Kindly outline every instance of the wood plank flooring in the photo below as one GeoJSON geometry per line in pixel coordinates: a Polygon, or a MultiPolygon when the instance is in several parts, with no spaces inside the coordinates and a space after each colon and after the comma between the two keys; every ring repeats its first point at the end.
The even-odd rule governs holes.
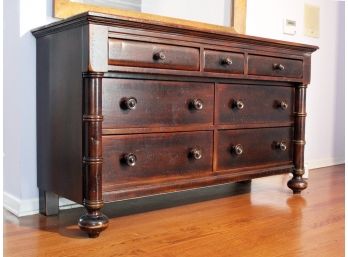
{"type": "Polygon", "coordinates": [[[310,171],[309,188],[303,192],[301,196],[294,196],[286,186],[288,175],[275,176],[253,180],[251,184],[244,183],[214,187],[117,203],[107,205],[103,212],[110,217],[109,228],[96,239],[89,239],[76,225],[78,218],[82,212],[81,208],[62,211],[57,217],[47,217],[36,215],[18,218],[5,211],[4,216],[4,257],[28,257],[35,256],[60,257],[87,256],[100,257],[123,256],[136,257],[140,256],[163,257],[256,257],[260,256],[265,257],[337,257],[344,256],[344,165],[340,165],[310,171]]]}

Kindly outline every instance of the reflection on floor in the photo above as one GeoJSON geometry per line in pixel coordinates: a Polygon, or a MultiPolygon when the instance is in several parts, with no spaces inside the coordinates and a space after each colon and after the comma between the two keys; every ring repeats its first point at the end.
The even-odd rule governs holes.
{"type": "Polygon", "coordinates": [[[220,257],[230,256],[297,257],[301,256],[330,257],[344,256],[344,164],[310,171],[309,188],[303,192],[301,196],[293,196],[286,186],[288,175],[275,176],[253,180],[251,184],[245,183],[224,185],[220,186],[110,204],[104,208],[104,213],[110,217],[109,228],[96,239],[89,239],[76,225],[78,218],[83,211],[81,208],[62,211],[57,217],[46,217],[39,215],[28,216],[19,219],[5,210],[4,217],[4,256],[11,257],[47,256],[52,257],[65,256],[88,256],[99,257],[110,256],[193,257],[197,256],[220,257]]]}

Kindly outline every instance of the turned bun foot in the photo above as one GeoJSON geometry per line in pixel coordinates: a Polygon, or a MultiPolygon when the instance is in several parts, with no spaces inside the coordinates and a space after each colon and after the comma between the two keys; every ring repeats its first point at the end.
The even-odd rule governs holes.
{"type": "Polygon", "coordinates": [[[298,177],[294,176],[291,180],[289,180],[287,184],[290,189],[292,189],[294,194],[300,194],[302,190],[306,189],[308,185],[307,181],[305,181],[302,177],[298,177]]]}
{"type": "Polygon", "coordinates": [[[89,237],[94,238],[98,237],[101,232],[107,228],[109,222],[107,216],[106,216],[100,212],[94,212],[90,213],[87,213],[81,216],[79,220],[78,224],[81,230],[87,232],[89,237]]]}

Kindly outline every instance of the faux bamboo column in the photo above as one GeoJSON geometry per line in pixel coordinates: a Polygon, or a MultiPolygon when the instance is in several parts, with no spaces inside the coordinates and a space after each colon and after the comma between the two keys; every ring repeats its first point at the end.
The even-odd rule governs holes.
{"type": "Polygon", "coordinates": [[[98,237],[101,231],[103,231],[108,225],[108,218],[99,211],[103,207],[102,190],[102,166],[103,162],[102,153],[102,123],[103,119],[102,112],[102,79],[103,73],[90,73],[83,73],[83,161],[83,204],[88,212],[81,216],[78,223],[81,230],[86,231],[90,237],[98,237]]]}
{"type": "Polygon", "coordinates": [[[294,161],[293,178],[288,181],[288,187],[292,189],[294,194],[301,193],[301,191],[307,188],[307,182],[303,179],[304,169],[304,158],[305,136],[305,129],[306,107],[306,91],[307,85],[300,84],[296,86],[295,93],[295,110],[294,117],[295,121],[294,128],[294,138],[293,142],[294,148],[294,161]]]}

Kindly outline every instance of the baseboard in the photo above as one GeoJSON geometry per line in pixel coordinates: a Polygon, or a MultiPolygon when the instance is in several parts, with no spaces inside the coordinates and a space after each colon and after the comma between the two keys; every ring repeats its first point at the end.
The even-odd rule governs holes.
{"type": "Polygon", "coordinates": [[[306,161],[305,165],[310,169],[313,169],[326,167],[336,165],[343,164],[345,163],[345,159],[344,156],[342,157],[329,158],[313,160],[306,161]]]}
{"type": "Polygon", "coordinates": [[[38,198],[29,199],[23,200],[21,200],[18,198],[9,193],[5,192],[3,194],[3,200],[4,208],[5,208],[12,213],[18,217],[35,214],[38,213],[39,205],[39,203],[38,198]]]}
{"type": "MultiPolygon", "coordinates": [[[[37,198],[22,200],[4,191],[3,196],[4,209],[5,208],[12,213],[18,217],[36,214],[39,213],[39,199],[37,198]]],[[[313,169],[330,166],[346,163],[344,157],[341,158],[332,158],[322,159],[307,161],[305,165],[307,169],[313,169]]],[[[59,198],[59,209],[68,209],[80,207],[82,206],[76,203],[64,198],[59,198]]],[[[304,177],[308,177],[308,170],[307,173],[304,177]]]]}
{"type": "MultiPolygon", "coordinates": [[[[29,215],[38,214],[39,212],[39,200],[40,199],[36,198],[21,200],[18,198],[9,193],[5,192],[3,194],[3,200],[4,208],[6,209],[15,215],[15,216],[20,217],[29,215]]],[[[76,203],[64,198],[60,198],[59,201],[59,208],[62,209],[68,209],[80,207],[82,206],[76,203]]]]}
{"type": "Polygon", "coordinates": [[[59,200],[59,209],[61,210],[66,209],[70,209],[74,208],[83,207],[83,206],[67,199],[62,197],[60,197],[59,200]]]}

